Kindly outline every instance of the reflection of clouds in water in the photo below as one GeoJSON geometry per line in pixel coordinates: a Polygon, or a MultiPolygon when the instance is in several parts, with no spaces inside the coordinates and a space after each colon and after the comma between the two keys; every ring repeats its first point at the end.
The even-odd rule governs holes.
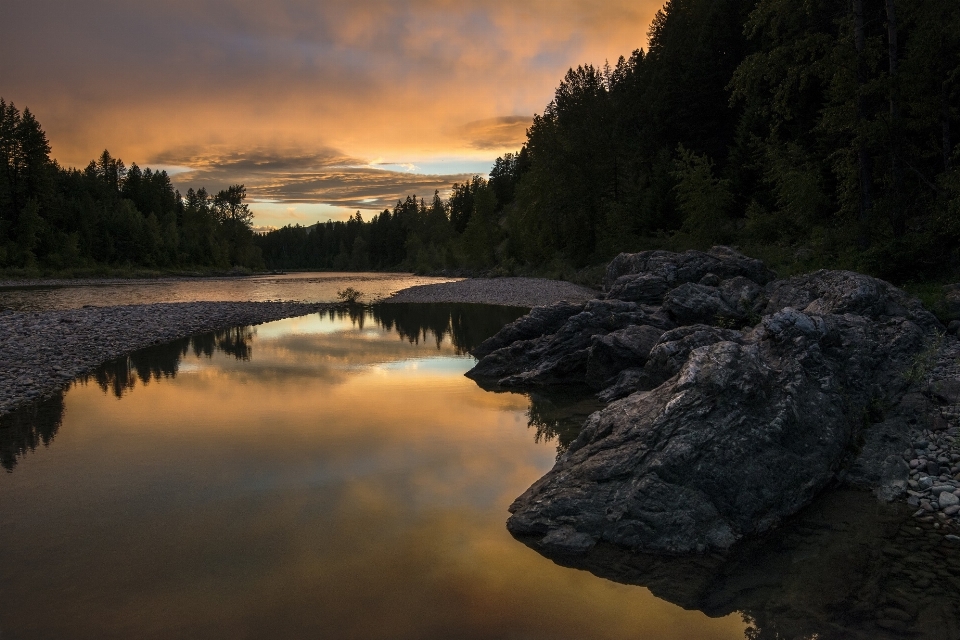
{"type": "Polygon", "coordinates": [[[252,376],[242,385],[213,366],[196,375],[153,384],[116,403],[89,386],[76,389],[68,396],[69,446],[95,455],[63,458],[45,507],[19,522],[38,531],[28,544],[18,544],[18,591],[7,598],[13,620],[38,619],[59,627],[61,637],[103,637],[105,628],[140,637],[171,637],[189,629],[206,638],[230,638],[253,634],[279,638],[320,637],[405,638],[502,637],[505,628],[518,637],[583,638],[742,638],[744,624],[735,616],[712,621],[653,598],[647,592],[558,567],[512,540],[503,528],[507,504],[554,462],[551,448],[534,444],[526,427],[525,396],[486,393],[458,374],[436,374],[411,386],[404,370],[369,370],[335,386],[314,378],[301,385],[275,385],[252,376]],[[67,566],[86,597],[55,602],[57,616],[44,616],[51,604],[24,594],[41,593],[52,576],[62,575],[67,566]]]}
{"type": "Polygon", "coordinates": [[[255,327],[241,327],[185,338],[166,344],[147,348],[102,366],[92,375],[83,379],[84,384],[91,379],[105,391],[118,397],[151,380],[175,377],[187,363],[195,373],[204,367],[244,379],[252,376],[280,384],[298,384],[306,378],[338,383],[371,366],[395,366],[432,371],[465,372],[473,364],[465,353],[525,312],[522,308],[456,304],[398,304],[372,307],[335,308],[327,312],[273,322],[255,327]],[[415,364],[428,358],[430,363],[415,364]]]}

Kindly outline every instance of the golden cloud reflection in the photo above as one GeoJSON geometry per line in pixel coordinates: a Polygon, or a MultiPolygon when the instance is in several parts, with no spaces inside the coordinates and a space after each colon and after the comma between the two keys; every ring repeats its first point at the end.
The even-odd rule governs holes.
{"type": "Polygon", "coordinates": [[[152,379],[117,398],[88,383],[66,394],[64,420],[54,447],[26,460],[0,486],[0,548],[17,549],[17,554],[0,554],[0,629],[17,637],[126,638],[478,638],[743,638],[744,624],[736,617],[713,620],[656,599],[645,589],[620,585],[558,566],[513,540],[503,527],[508,503],[553,464],[554,447],[536,442],[527,424],[528,399],[522,395],[486,393],[461,374],[473,361],[458,355],[450,342],[412,344],[386,332],[340,324],[333,331],[303,332],[314,320],[268,324],[250,340],[249,360],[222,353],[184,355],[179,375],[152,379]]]}

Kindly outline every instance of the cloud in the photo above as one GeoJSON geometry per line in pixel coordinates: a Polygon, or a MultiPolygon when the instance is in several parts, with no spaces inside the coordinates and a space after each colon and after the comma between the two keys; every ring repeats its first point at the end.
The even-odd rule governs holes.
{"type": "Polygon", "coordinates": [[[255,149],[250,151],[204,156],[183,152],[166,152],[160,155],[162,163],[192,167],[172,177],[173,182],[183,193],[188,188],[205,187],[211,193],[233,184],[244,183],[250,199],[280,203],[307,203],[318,202],[341,208],[375,210],[393,206],[397,200],[413,194],[428,198],[436,190],[447,191],[454,182],[469,180],[470,174],[429,175],[383,169],[331,149],[318,153],[291,152],[283,155],[271,150],[255,149]]]}
{"type": "Polygon", "coordinates": [[[130,164],[184,166],[194,169],[178,185],[206,175],[225,183],[250,182],[259,197],[322,198],[354,207],[369,196],[378,206],[409,188],[426,193],[450,180],[410,179],[361,167],[365,159],[384,157],[423,168],[439,158],[491,163],[498,154],[518,148],[530,115],[543,111],[568,67],[584,63],[600,65],[645,44],[647,27],[662,0],[531,0],[522,4],[511,0],[165,0],[140,4],[113,0],[6,0],[0,25],[0,95],[35,113],[49,135],[55,158],[66,166],[83,166],[105,148],[130,164]],[[171,149],[196,151],[170,154],[171,149]]]}
{"type": "Polygon", "coordinates": [[[493,150],[498,151],[506,149],[511,151],[519,148],[526,139],[526,130],[532,122],[532,118],[523,116],[504,116],[470,122],[459,128],[458,132],[471,148],[483,150],[493,150]]]}

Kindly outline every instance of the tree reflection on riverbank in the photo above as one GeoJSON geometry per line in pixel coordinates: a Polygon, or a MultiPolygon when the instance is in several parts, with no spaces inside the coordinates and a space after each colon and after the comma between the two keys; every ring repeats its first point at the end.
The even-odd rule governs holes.
{"type": "MultiPolygon", "coordinates": [[[[361,330],[371,322],[384,332],[395,332],[401,339],[413,344],[434,342],[438,349],[448,340],[456,355],[465,355],[508,323],[526,314],[525,308],[472,304],[383,304],[369,307],[359,305],[336,307],[319,315],[334,321],[348,321],[352,327],[361,330]]],[[[104,364],[91,374],[80,379],[83,384],[93,381],[106,393],[110,393],[119,398],[136,387],[137,383],[147,384],[152,380],[177,377],[183,357],[191,353],[197,357],[211,358],[218,352],[242,361],[249,360],[252,356],[256,334],[256,327],[237,327],[230,329],[183,338],[175,341],[142,349],[127,356],[104,364]]]]}
{"type": "Polygon", "coordinates": [[[19,458],[29,451],[34,451],[41,446],[49,446],[61,425],[64,415],[63,393],[59,392],[52,396],[24,406],[5,416],[0,416],[0,465],[8,472],[12,472],[19,458]]]}

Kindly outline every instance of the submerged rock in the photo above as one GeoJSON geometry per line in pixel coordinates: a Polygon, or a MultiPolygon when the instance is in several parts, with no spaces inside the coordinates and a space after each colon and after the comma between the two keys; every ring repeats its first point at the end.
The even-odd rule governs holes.
{"type": "Polygon", "coordinates": [[[581,383],[602,389],[597,397],[612,404],[592,415],[554,468],[513,503],[507,528],[517,536],[537,540],[552,553],[581,553],[598,541],[641,551],[672,554],[729,548],[743,538],[764,532],[807,505],[821,491],[849,474],[851,483],[877,489],[877,496],[888,501],[904,494],[910,470],[901,457],[907,414],[892,412],[884,427],[884,408],[895,406],[910,384],[906,374],[941,329],[937,320],[916,302],[888,283],[852,272],[823,271],[773,283],[763,264],[722,247],[706,252],[621,254],[607,269],[612,286],[606,300],[589,303],[553,333],[518,341],[488,353],[468,375],[487,384],[515,387],[581,383]],[[636,303],[655,300],[661,283],[669,283],[659,308],[636,303]]]}

